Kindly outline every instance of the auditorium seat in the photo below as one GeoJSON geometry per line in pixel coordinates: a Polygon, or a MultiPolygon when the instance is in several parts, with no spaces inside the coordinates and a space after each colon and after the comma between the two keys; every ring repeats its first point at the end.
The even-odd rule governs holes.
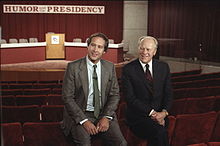
{"type": "Polygon", "coordinates": [[[171,79],[173,83],[178,82],[180,82],[193,81],[197,80],[212,79],[219,78],[220,74],[220,72],[216,72],[212,73],[206,73],[200,74],[190,75],[175,77],[171,78],[171,79]]]}
{"type": "Polygon", "coordinates": [[[46,122],[36,123],[26,122],[28,123],[24,123],[23,128],[24,138],[24,142],[25,146],[73,146],[73,144],[67,142],[67,141],[60,127],[60,123],[58,122],[46,122]]]}
{"type": "Polygon", "coordinates": [[[1,89],[9,89],[9,84],[7,83],[0,83],[1,89]]]}
{"type": "Polygon", "coordinates": [[[172,139],[171,145],[174,146],[183,146],[191,144],[202,143],[208,142],[211,136],[214,126],[217,114],[215,113],[217,112],[208,112],[210,113],[194,114],[189,114],[181,115],[177,115],[175,125],[175,127],[172,139]]]}
{"type": "Polygon", "coordinates": [[[42,121],[45,122],[57,122],[62,121],[63,117],[63,107],[65,106],[61,105],[42,105],[41,108],[42,121]]]}
{"type": "Polygon", "coordinates": [[[56,88],[61,88],[62,86],[62,84],[54,83],[35,83],[37,84],[33,84],[33,88],[36,89],[51,88],[49,89],[56,88]]]}
{"type": "Polygon", "coordinates": [[[199,143],[197,144],[190,144],[186,146],[207,146],[207,144],[205,143],[199,143]]]}
{"type": "Polygon", "coordinates": [[[173,101],[170,111],[170,115],[174,115],[174,116],[179,114],[183,114],[185,107],[187,99],[188,98],[184,98],[182,99],[177,99],[173,100],[173,101]]]}
{"type": "Polygon", "coordinates": [[[62,93],[62,88],[55,88],[51,89],[51,92],[49,93],[53,94],[57,94],[61,95],[62,93]]]}
{"type": "Polygon", "coordinates": [[[193,98],[187,98],[184,109],[183,110],[183,114],[189,114],[204,113],[209,112],[213,110],[216,98],[215,96],[211,96],[211,97],[193,98]]]}
{"type": "Polygon", "coordinates": [[[214,86],[212,87],[207,87],[193,88],[189,88],[175,89],[174,92],[174,99],[188,98],[192,97],[190,98],[198,98],[202,97],[215,96],[220,95],[220,86],[214,86]]]}
{"type": "Polygon", "coordinates": [[[42,105],[46,105],[46,99],[47,99],[46,95],[19,95],[14,99],[16,99],[16,103],[18,106],[29,105],[36,105],[40,106],[42,105]]]}
{"type": "Polygon", "coordinates": [[[173,116],[168,116],[169,122],[168,131],[169,143],[171,143],[172,138],[175,127],[176,118],[173,116]]]}
{"type": "Polygon", "coordinates": [[[23,38],[21,38],[20,40],[19,38],[19,43],[28,43],[28,40],[23,38]]]}
{"type": "Polygon", "coordinates": [[[23,95],[46,95],[50,94],[50,88],[45,88],[43,89],[24,89],[23,91],[23,95]]]}
{"type": "Polygon", "coordinates": [[[128,144],[128,146],[146,146],[147,144],[147,140],[142,139],[134,135],[133,133],[129,128],[126,123],[125,119],[121,119],[117,122],[119,122],[119,125],[122,133],[128,144]]]}
{"type": "Polygon", "coordinates": [[[197,69],[195,70],[191,70],[187,71],[177,72],[171,73],[171,76],[172,78],[177,77],[182,77],[188,75],[195,75],[200,74],[202,70],[201,69],[197,69]]]}
{"type": "Polygon", "coordinates": [[[220,78],[215,78],[217,79],[211,79],[197,80],[193,81],[179,82],[173,83],[173,87],[174,89],[187,88],[192,88],[205,87],[216,86],[220,86],[220,78]]]}
{"type": "Polygon", "coordinates": [[[220,111],[220,95],[219,95],[214,98],[216,98],[215,103],[213,109],[215,111],[220,111]]]}
{"type": "Polygon", "coordinates": [[[15,106],[16,104],[15,96],[13,95],[8,95],[4,96],[1,96],[2,105],[7,106],[15,106]]]}
{"type": "Polygon", "coordinates": [[[60,94],[49,94],[47,97],[47,105],[63,105],[64,104],[62,99],[62,95],[60,94]]]}
{"type": "Polygon", "coordinates": [[[22,123],[27,122],[39,122],[40,120],[40,111],[38,106],[36,105],[32,105],[28,106],[2,106],[2,121],[3,123],[20,122],[22,123]]]}
{"type": "Polygon", "coordinates": [[[118,107],[118,110],[116,111],[118,119],[125,119],[126,110],[127,106],[126,102],[121,102],[118,107]]]}
{"type": "Polygon", "coordinates": [[[8,85],[10,89],[32,89],[32,83],[12,83],[8,85]]]}
{"type": "Polygon", "coordinates": [[[214,128],[211,136],[210,141],[216,142],[216,141],[220,142],[220,110],[217,114],[217,120],[216,120],[214,128]]]}
{"type": "Polygon", "coordinates": [[[10,38],[9,41],[9,43],[18,43],[18,40],[15,38],[10,38]]]}
{"type": "Polygon", "coordinates": [[[19,89],[2,89],[1,91],[3,96],[6,95],[15,95],[13,96],[18,95],[22,95],[23,93],[23,91],[19,89]]]}
{"type": "Polygon", "coordinates": [[[47,84],[52,83],[61,83],[63,81],[59,80],[41,80],[36,83],[43,83],[47,84]]]}
{"type": "Polygon", "coordinates": [[[220,146],[220,141],[218,142],[208,142],[207,145],[210,146],[220,146]]]}
{"type": "Polygon", "coordinates": [[[1,133],[2,131],[1,136],[2,136],[1,139],[2,140],[1,143],[2,146],[24,146],[23,141],[22,128],[21,123],[17,122],[15,123],[5,123],[1,124],[1,133]]]}

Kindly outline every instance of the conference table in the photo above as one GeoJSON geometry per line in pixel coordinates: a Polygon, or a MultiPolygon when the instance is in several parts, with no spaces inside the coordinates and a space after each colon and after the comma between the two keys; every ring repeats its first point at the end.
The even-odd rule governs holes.
{"type": "MultiPolygon", "coordinates": [[[[46,55],[46,42],[39,42],[35,43],[23,43],[5,44],[1,44],[1,64],[5,64],[22,63],[27,62],[42,61],[47,60],[46,55]]],[[[87,53],[87,43],[75,42],[64,42],[65,52],[65,56],[64,60],[66,60],[70,61],[78,59],[86,55],[87,53]]],[[[109,48],[107,52],[103,55],[103,59],[105,59],[114,63],[118,63],[123,61],[123,43],[118,43],[120,44],[109,44],[109,48]]]]}

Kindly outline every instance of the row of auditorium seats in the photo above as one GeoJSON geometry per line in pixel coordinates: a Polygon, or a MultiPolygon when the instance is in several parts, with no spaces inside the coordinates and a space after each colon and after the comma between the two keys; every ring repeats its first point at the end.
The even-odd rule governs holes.
{"type": "Polygon", "coordinates": [[[211,87],[207,87],[191,88],[185,88],[177,89],[173,90],[174,98],[175,99],[190,98],[198,98],[210,96],[215,96],[220,95],[220,86],[215,86],[211,87]]]}
{"type": "Polygon", "coordinates": [[[44,88],[42,89],[2,89],[1,91],[3,96],[8,95],[15,95],[13,96],[17,95],[15,96],[20,95],[42,95],[57,94],[61,94],[62,92],[62,88],[44,88]]]}
{"type": "Polygon", "coordinates": [[[220,78],[214,78],[212,79],[195,80],[191,81],[179,82],[174,82],[172,85],[174,89],[187,88],[193,88],[204,87],[219,86],[220,86],[220,78]]]}
{"type": "Polygon", "coordinates": [[[40,106],[36,105],[28,105],[26,106],[2,106],[2,123],[6,123],[19,122],[23,124],[23,123],[28,122],[58,122],[62,120],[63,116],[63,105],[44,105],[40,106]]]}
{"type": "Polygon", "coordinates": [[[178,99],[173,101],[172,106],[170,110],[170,114],[176,116],[174,115],[185,114],[194,114],[203,113],[211,111],[220,111],[220,95],[216,96],[211,96],[199,98],[188,98],[178,99]]]}
{"type": "MultiPolygon", "coordinates": [[[[8,113],[7,110],[29,110],[29,107],[33,105],[38,107],[39,108],[47,106],[52,108],[52,107],[56,108],[56,106],[58,106],[57,108],[64,105],[61,96],[62,95],[37,96],[39,95],[35,96],[20,96],[16,97],[10,96],[2,97],[2,109],[4,109],[2,113],[8,113]]],[[[203,113],[211,111],[220,111],[220,94],[219,96],[215,96],[199,98],[186,98],[175,100],[173,102],[170,112],[171,115],[175,116],[181,114],[196,114],[203,113]]],[[[123,101],[119,103],[118,108],[116,112],[118,117],[118,119],[125,119],[125,115],[127,104],[123,101]]],[[[6,115],[5,119],[8,123],[7,117],[6,115]]],[[[32,106],[31,108],[30,110],[32,110],[32,106]]],[[[62,117],[62,115],[59,116],[62,117]]]]}
{"type": "Polygon", "coordinates": [[[197,70],[192,70],[179,72],[175,72],[171,74],[171,77],[178,77],[188,75],[196,75],[201,74],[202,70],[200,69],[195,69],[197,70]]]}
{"type": "MultiPolygon", "coordinates": [[[[175,117],[169,116],[170,123],[169,124],[168,132],[170,144],[172,146],[183,146],[195,144],[205,143],[212,142],[216,144],[220,142],[220,112],[216,113],[217,112],[207,112],[209,113],[197,114],[190,114],[178,115],[175,117]]],[[[1,123],[3,135],[4,146],[10,146],[14,145],[19,146],[47,146],[51,145],[56,146],[66,146],[70,145],[67,140],[62,133],[59,122],[25,122],[22,126],[21,123],[1,123]]],[[[124,119],[120,119],[119,123],[121,130],[128,143],[128,146],[147,146],[147,141],[137,137],[131,132],[124,119]]],[[[103,144],[100,140],[95,138],[95,141],[93,138],[93,146],[100,146],[103,144]]]]}
{"type": "Polygon", "coordinates": [[[206,142],[208,143],[204,143],[192,144],[186,146],[220,146],[220,142],[206,142]]]}
{"type": "Polygon", "coordinates": [[[62,88],[62,83],[2,83],[1,85],[1,89],[38,89],[49,88],[53,89],[54,88],[62,88]]]}
{"type": "MultiPolygon", "coordinates": [[[[23,38],[18,39],[14,38],[10,38],[8,41],[8,43],[11,43],[9,44],[14,43],[29,43],[27,42],[31,43],[35,43],[38,42],[38,38],[31,38],[27,39],[23,38]]],[[[75,38],[74,37],[73,42],[77,42],[81,43],[82,41],[82,39],[80,38],[75,38]]],[[[6,39],[1,39],[1,44],[7,44],[7,43],[6,39]]],[[[114,44],[114,40],[113,39],[109,39],[109,42],[110,44],[114,44]]]]}
{"type": "MultiPolygon", "coordinates": [[[[27,42],[31,43],[35,43],[38,42],[38,38],[31,38],[27,39],[23,38],[18,39],[14,38],[10,38],[8,41],[8,43],[12,44],[13,43],[29,43],[27,42]]],[[[7,43],[6,39],[1,39],[1,44],[6,44],[7,43]]]]}
{"type": "Polygon", "coordinates": [[[15,95],[9,95],[3,96],[1,97],[2,105],[7,106],[16,106],[33,105],[39,105],[37,106],[46,105],[63,105],[63,103],[62,98],[60,94],[50,94],[46,95],[19,95],[13,96],[15,95]]]}
{"type": "Polygon", "coordinates": [[[172,82],[172,83],[179,82],[193,81],[197,80],[212,79],[219,78],[220,76],[220,72],[215,72],[213,73],[206,73],[198,74],[186,75],[173,77],[171,78],[172,82]]]}

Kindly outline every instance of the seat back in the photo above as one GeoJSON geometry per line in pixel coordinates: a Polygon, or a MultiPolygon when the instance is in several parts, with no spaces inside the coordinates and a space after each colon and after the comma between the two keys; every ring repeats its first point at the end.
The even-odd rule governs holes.
{"type": "Polygon", "coordinates": [[[40,120],[40,114],[39,107],[36,105],[31,105],[29,106],[2,106],[2,122],[6,123],[17,122],[21,122],[23,124],[25,122],[39,122],[40,120]]]}
{"type": "Polygon", "coordinates": [[[175,127],[172,139],[172,146],[184,146],[189,144],[202,143],[208,142],[211,136],[212,130],[213,130],[217,114],[215,113],[217,112],[208,112],[210,113],[197,114],[193,114],[177,115],[176,120],[175,127]]]}
{"type": "Polygon", "coordinates": [[[60,127],[60,123],[58,122],[52,122],[34,123],[28,123],[30,122],[23,124],[24,142],[25,146],[69,146],[74,145],[67,142],[66,138],[62,132],[61,128],[60,127]]]}
{"type": "Polygon", "coordinates": [[[44,105],[41,107],[42,121],[45,122],[58,122],[62,120],[63,118],[63,110],[64,106],[62,105],[44,105]]]}
{"type": "Polygon", "coordinates": [[[1,124],[2,134],[2,142],[0,143],[4,144],[1,146],[21,146],[25,145],[23,143],[22,132],[22,128],[21,123],[17,123],[19,122],[15,123],[5,123],[1,124]]]}

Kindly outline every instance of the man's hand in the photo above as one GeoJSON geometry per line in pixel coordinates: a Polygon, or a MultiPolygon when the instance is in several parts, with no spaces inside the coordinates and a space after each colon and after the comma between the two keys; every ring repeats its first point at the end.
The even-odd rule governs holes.
{"type": "Polygon", "coordinates": [[[99,132],[95,125],[90,121],[88,119],[87,121],[83,123],[83,126],[90,135],[94,135],[98,133],[99,132]]]}
{"type": "Polygon", "coordinates": [[[151,119],[156,120],[154,121],[159,122],[157,123],[163,126],[165,126],[165,120],[164,119],[166,116],[165,112],[158,112],[154,111],[151,116],[151,119]]]}
{"type": "Polygon", "coordinates": [[[108,130],[109,126],[109,119],[105,117],[101,118],[97,124],[97,126],[96,126],[98,131],[100,132],[104,132],[108,130]]]}

